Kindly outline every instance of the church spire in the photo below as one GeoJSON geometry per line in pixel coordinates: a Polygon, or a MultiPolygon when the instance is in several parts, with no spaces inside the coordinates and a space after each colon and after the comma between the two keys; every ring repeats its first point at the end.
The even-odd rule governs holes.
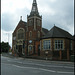
{"type": "Polygon", "coordinates": [[[36,0],[33,0],[33,3],[36,3],[36,0]]]}
{"type": "Polygon", "coordinates": [[[39,14],[37,4],[36,0],[33,0],[33,1],[32,7],[30,15],[33,15],[36,14],[34,15],[39,14]]]}

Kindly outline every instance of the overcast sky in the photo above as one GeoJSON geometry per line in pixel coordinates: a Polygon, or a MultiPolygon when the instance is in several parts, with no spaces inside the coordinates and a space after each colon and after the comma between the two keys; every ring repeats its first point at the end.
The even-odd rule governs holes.
{"type": "MultiPolygon", "coordinates": [[[[67,31],[71,34],[74,35],[74,0],[36,0],[37,2],[38,10],[40,15],[42,15],[42,27],[47,28],[49,31],[54,25],[54,24],[59,27],[67,31]]],[[[16,27],[18,23],[20,20],[20,16],[22,16],[22,20],[26,22],[27,22],[27,15],[29,15],[32,7],[32,4],[33,0],[1,0],[1,41],[3,41],[8,42],[9,40],[9,43],[12,47],[12,33],[16,27]]]]}

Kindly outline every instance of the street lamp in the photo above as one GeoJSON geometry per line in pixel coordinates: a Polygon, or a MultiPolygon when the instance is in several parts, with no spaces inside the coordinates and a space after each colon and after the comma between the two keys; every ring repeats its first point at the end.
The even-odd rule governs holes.
{"type": "Polygon", "coordinates": [[[49,51],[45,51],[46,59],[47,61],[48,52],[49,51]]]}

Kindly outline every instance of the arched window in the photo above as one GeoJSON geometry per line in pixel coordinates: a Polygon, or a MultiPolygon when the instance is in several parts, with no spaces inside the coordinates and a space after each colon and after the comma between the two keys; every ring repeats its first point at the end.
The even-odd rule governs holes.
{"type": "Polygon", "coordinates": [[[24,30],[23,29],[19,29],[18,31],[17,38],[20,39],[24,39],[24,30]]]}
{"type": "Polygon", "coordinates": [[[29,37],[32,37],[32,31],[29,32],[29,37]]]}
{"type": "Polygon", "coordinates": [[[40,31],[38,31],[38,39],[40,36],[40,31]]]}
{"type": "Polygon", "coordinates": [[[39,20],[37,20],[37,25],[40,26],[41,24],[40,25],[41,21],[39,20]]]}
{"type": "Polygon", "coordinates": [[[29,26],[33,25],[33,19],[30,19],[29,22],[29,26]]]}

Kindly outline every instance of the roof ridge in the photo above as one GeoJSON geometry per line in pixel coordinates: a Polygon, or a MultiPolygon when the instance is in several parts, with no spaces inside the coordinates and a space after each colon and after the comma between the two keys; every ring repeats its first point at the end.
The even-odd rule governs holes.
{"type": "Polygon", "coordinates": [[[52,27],[53,31],[52,37],[53,37],[55,28],[57,26],[54,25],[53,29],[52,27]]]}
{"type": "Polygon", "coordinates": [[[58,27],[57,28],[59,32],[60,33],[65,37],[69,36],[68,37],[68,38],[72,38],[72,35],[67,31],[58,27]]]}
{"type": "Polygon", "coordinates": [[[62,29],[56,26],[55,26],[51,28],[47,34],[46,32],[46,34],[43,38],[55,37],[56,39],[56,37],[61,38],[67,38],[72,39],[72,35],[70,34],[69,33],[69,32],[62,29]]]}
{"type": "Polygon", "coordinates": [[[58,27],[57,28],[57,29],[59,32],[61,34],[65,37],[63,33],[59,31],[63,30],[61,31],[65,31],[64,30],[58,27]]]}
{"type": "Polygon", "coordinates": [[[70,34],[69,32],[61,28],[56,26],[57,28],[70,34]]]}
{"type": "Polygon", "coordinates": [[[44,29],[50,31],[46,28],[42,27],[42,29],[44,29]]]}

